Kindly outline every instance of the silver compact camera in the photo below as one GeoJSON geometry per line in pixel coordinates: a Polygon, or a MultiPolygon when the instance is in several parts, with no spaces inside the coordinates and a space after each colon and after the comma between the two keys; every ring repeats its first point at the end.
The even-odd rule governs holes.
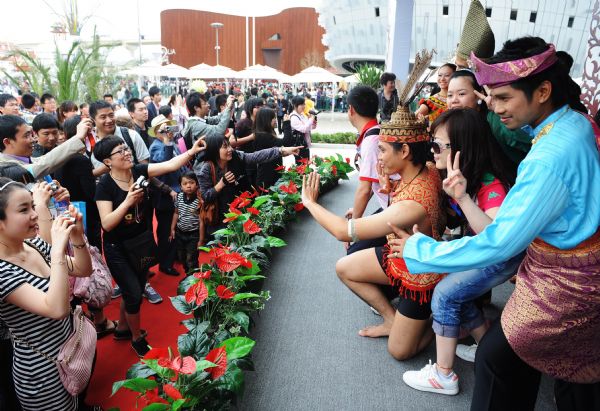
{"type": "Polygon", "coordinates": [[[140,176],[136,181],[134,184],[134,188],[137,189],[143,188],[144,189],[148,187],[149,186],[149,182],[144,176],[140,176]]]}
{"type": "Polygon", "coordinates": [[[66,218],[69,222],[71,224],[75,224],[76,220],[75,218],[70,215],[69,211],[65,211],[62,215],[62,217],[66,218]]]}
{"type": "Polygon", "coordinates": [[[179,132],[179,127],[176,125],[171,125],[173,126],[168,126],[164,129],[166,133],[170,133],[177,134],[175,133],[179,132]]]}

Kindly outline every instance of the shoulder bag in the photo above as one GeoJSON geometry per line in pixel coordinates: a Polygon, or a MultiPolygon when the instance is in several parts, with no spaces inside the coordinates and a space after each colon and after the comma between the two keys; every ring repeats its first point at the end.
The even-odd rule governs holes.
{"type": "Polygon", "coordinates": [[[80,298],[91,307],[98,309],[104,308],[111,301],[112,293],[112,277],[110,271],[98,249],[94,246],[88,245],[88,249],[91,257],[92,267],[92,274],[88,277],[69,277],[73,291],[73,295],[80,298]]]}
{"type": "Polygon", "coordinates": [[[95,354],[97,338],[96,330],[93,324],[84,314],[81,306],[77,306],[71,316],[73,327],[73,333],[65,342],[60,349],[57,357],[52,357],[40,350],[34,347],[25,340],[12,334],[12,338],[18,342],[21,343],[42,356],[47,360],[57,365],[58,370],[61,382],[69,394],[74,396],[79,394],[85,389],[88,384],[90,379],[92,366],[95,354]]]}

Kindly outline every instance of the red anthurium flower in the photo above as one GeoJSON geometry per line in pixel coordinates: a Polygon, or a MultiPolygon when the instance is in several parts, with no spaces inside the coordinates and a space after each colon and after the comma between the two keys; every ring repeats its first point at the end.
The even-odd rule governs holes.
{"type": "Polygon", "coordinates": [[[163,389],[164,393],[166,394],[174,400],[182,399],[183,397],[179,390],[172,385],[168,384],[164,384],[163,389]]]}
{"type": "Polygon", "coordinates": [[[223,285],[219,285],[216,289],[216,293],[219,298],[224,299],[229,299],[233,298],[236,294],[223,285]]]}
{"type": "Polygon", "coordinates": [[[257,209],[253,207],[248,207],[247,210],[249,213],[256,215],[259,215],[260,213],[261,212],[257,209]]]}
{"type": "Polygon", "coordinates": [[[250,198],[250,192],[248,191],[243,191],[245,192],[241,193],[239,197],[245,199],[250,198]]]}
{"type": "Polygon", "coordinates": [[[303,203],[298,203],[294,205],[294,210],[297,212],[303,211],[304,207],[303,203]]]}
{"type": "Polygon", "coordinates": [[[269,191],[269,190],[264,188],[261,186],[258,187],[260,191],[264,193],[268,193],[269,191]]]}
{"type": "Polygon", "coordinates": [[[146,391],[146,392],[143,396],[144,399],[146,403],[146,405],[149,405],[155,403],[169,404],[169,402],[163,398],[159,396],[158,391],[158,387],[156,387],[151,390],[146,391]]]}
{"type": "Polygon", "coordinates": [[[207,279],[211,277],[212,271],[210,270],[206,270],[208,271],[198,272],[194,273],[194,277],[201,279],[207,279]]]}
{"type": "Polygon", "coordinates": [[[226,218],[223,221],[223,223],[227,223],[232,221],[237,220],[237,218],[243,213],[239,210],[235,209],[230,209],[230,211],[236,214],[236,215],[226,218]]]}
{"type": "Polygon", "coordinates": [[[218,246],[220,247],[215,247],[211,248],[207,254],[210,259],[213,260],[217,259],[221,256],[227,254],[227,248],[222,246],[218,246]]]}
{"type": "Polygon", "coordinates": [[[307,164],[309,163],[309,159],[307,158],[303,158],[299,160],[300,163],[307,164]]]}
{"type": "Polygon", "coordinates": [[[153,348],[148,351],[148,353],[142,358],[145,359],[152,359],[169,358],[170,354],[169,355],[169,350],[166,348],[153,348]]]}
{"type": "Polygon", "coordinates": [[[305,174],[306,169],[307,165],[303,164],[304,165],[299,165],[297,168],[297,172],[300,174],[305,174]]]}
{"type": "Polygon", "coordinates": [[[167,368],[169,368],[176,372],[179,372],[183,374],[193,374],[196,370],[196,363],[193,357],[189,356],[185,357],[176,356],[171,362],[171,366],[167,368]]]}
{"type": "Polygon", "coordinates": [[[334,176],[337,175],[337,167],[334,165],[333,164],[331,168],[332,172],[332,173],[334,176]]]}
{"type": "Polygon", "coordinates": [[[197,283],[193,285],[189,288],[185,294],[185,299],[187,303],[195,302],[196,305],[199,306],[205,301],[208,296],[208,291],[206,286],[202,280],[197,283]]]}
{"type": "Polygon", "coordinates": [[[227,367],[227,359],[226,352],[224,347],[220,347],[214,349],[209,352],[205,358],[207,360],[217,365],[214,367],[207,368],[206,371],[210,373],[212,379],[215,380],[225,374],[227,367]]]}
{"type": "Polygon", "coordinates": [[[345,160],[347,164],[350,164],[351,161],[350,158],[346,157],[345,160]]]}
{"type": "Polygon", "coordinates": [[[247,259],[244,258],[240,265],[246,268],[252,268],[253,265],[251,261],[247,259]]]}
{"type": "Polygon", "coordinates": [[[261,231],[261,229],[256,223],[249,219],[243,225],[244,232],[248,233],[249,234],[255,234],[261,231]]]}
{"type": "Polygon", "coordinates": [[[239,208],[248,206],[251,203],[250,199],[246,198],[242,198],[239,204],[239,208]]]}
{"type": "Polygon", "coordinates": [[[221,255],[217,258],[215,260],[217,267],[222,271],[226,272],[230,272],[236,269],[246,261],[246,259],[238,253],[233,252],[231,253],[225,253],[221,255]]]}
{"type": "Polygon", "coordinates": [[[281,188],[282,191],[288,194],[294,194],[298,192],[298,189],[296,184],[292,181],[290,181],[288,185],[282,185],[281,188]]]}
{"type": "Polygon", "coordinates": [[[277,167],[276,166],[275,171],[280,171],[285,170],[285,167],[282,165],[281,165],[277,167]]]}

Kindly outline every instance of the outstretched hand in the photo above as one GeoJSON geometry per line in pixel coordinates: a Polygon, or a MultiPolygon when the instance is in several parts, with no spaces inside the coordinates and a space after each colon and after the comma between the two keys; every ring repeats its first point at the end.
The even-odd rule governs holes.
{"type": "Polygon", "coordinates": [[[300,151],[304,146],[296,146],[294,147],[282,147],[281,150],[281,155],[284,157],[291,155],[299,155],[300,151]]]}
{"type": "Polygon", "coordinates": [[[460,151],[457,151],[453,162],[450,154],[448,154],[447,161],[447,177],[443,181],[443,188],[446,193],[455,200],[459,201],[466,196],[467,181],[460,169],[460,151]]]}
{"type": "Polygon", "coordinates": [[[484,101],[490,110],[493,110],[493,104],[492,97],[489,95],[486,96],[486,95],[476,90],[474,90],[474,92],[478,99],[484,101]]]}
{"type": "Polygon", "coordinates": [[[389,241],[388,243],[390,247],[390,256],[393,258],[403,258],[403,252],[406,241],[414,234],[419,233],[418,226],[416,223],[413,227],[413,233],[411,234],[405,230],[401,228],[397,227],[392,224],[388,222],[388,224],[397,238],[389,241]]]}
{"type": "Polygon", "coordinates": [[[316,172],[312,172],[307,175],[303,175],[302,188],[302,202],[305,206],[313,202],[316,203],[319,195],[320,183],[320,175],[316,172]]]}

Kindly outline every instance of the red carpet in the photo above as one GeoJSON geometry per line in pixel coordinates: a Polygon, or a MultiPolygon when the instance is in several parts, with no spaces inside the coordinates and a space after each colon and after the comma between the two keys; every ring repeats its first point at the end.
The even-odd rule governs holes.
{"type": "MultiPolygon", "coordinates": [[[[122,411],[135,410],[135,400],[137,393],[122,389],[115,396],[110,397],[112,390],[112,384],[116,381],[125,379],[127,370],[139,359],[131,347],[129,341],[115,341],[110,334],[98,340],[96,365],[89,387],[86,402],[91,405],[101,405],[106,410],[112,407],[119,407],[122,411]]],[[[163,298],[163,303],[152,305],[145,298],[141,308],[141,328],[147,330],[149,344],[154,347],[170,347],[176,350],[178,336],[187,330],[179,322],[187,317],[175,310],[170,301],[169,296],[175,296],[178,284],[183,279],[183,275],[175,277],[166,275],[159,272],[157,266],[152,269],[156,274],[150,280],[151,284],[163,298]]],[[[104,309],[107,316],[110,320],[119,318],[119,305],[121,301],[120,297],[114,300],[104,309]]],[[[182,266],[176,264],[178,271],[183,272],[182,266]]]]}

